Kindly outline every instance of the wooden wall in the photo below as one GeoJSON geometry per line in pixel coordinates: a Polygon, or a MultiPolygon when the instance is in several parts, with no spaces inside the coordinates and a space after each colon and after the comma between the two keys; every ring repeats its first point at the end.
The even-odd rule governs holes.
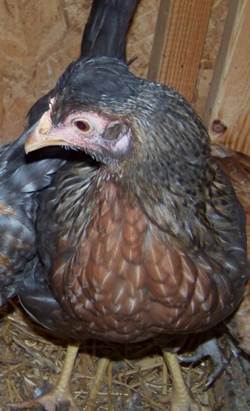
{"type": "MultiPolygon", "coordinates": [[[[250,2],[246,0],[141,0],[128,37],[128,57],[137,57],[131,68],[136,74],[163,82],[175,87],[189,99],[207,124],[212,139],[221,142],[250,154],[249,121],[249,109],[250,31],[250,2]]],[[[0,27],[0,90],[1,94],[0,109],[0,141],[7,141],[19,135],[23,128],[25,114],[34,101],[53,86],[56,80],[68,63],[77,57],[80,43],[82,30],[87,18],[92,0],[5,0],[0,3],[1,22],[0,27]]]]}
{"type": "Polygon", "coordinates": [[[228,16],[224,32],[220,50],[214,72],[213,81],[211,85],[204,115],[204,119],[209,129],[210,134],[213,139],[234,149],[250,154],[250,4],[249,0],[230,1],[228,16]]]}
{"type": "MultiPolygon", "coordinates": [[[[19,135],[23,128],[25,116],[32,103],[44,93],[51,89],[59,76],[67,65],[78,56],[82,31],[88,16],[92,0],[5,0],[0,2],[0,91],[1,95],[0,106],[0,141],[5,142],[19,135]]],[[[133,63],[132,68],[138,75],[146,76],[152,45],[159,0],[141,0],[132,26],[130,30],[128,41],[128,56],[133,57],[137,56],[137,60],[133,63]]]]}
{"type": "Polygon", "coordinates": [[[148,74],[149,78],[154,79],[174,87],[190,101],[194,101],[194,92],[197,82],[199,67],[206,38],[213,0],[176,0],[169,1],[161,0],[158,16],[151,59],[148,74]]]}
{"type": "Polygon", "coordinates": [[[250,154],[250,19],[250,0],[237,0],[226,3],[214,0],[171,0],[167,1],[161,0],[157,21],[151,61],[149,67],[149,77],[173,86],[198,108],[200,114],[208,128],[212,140],[224,144],[233,149],[250,154]],[[213,44],[218,51],[212,65],[213,71],[203,106],[198,103],[196,94],[202,70],[201,69],[202,58],[206,49],[206,40],[209,35],[209,24],[213,19],[213,10],[219,5],[226,7],[226,11],[220,35],[213,44]]]}

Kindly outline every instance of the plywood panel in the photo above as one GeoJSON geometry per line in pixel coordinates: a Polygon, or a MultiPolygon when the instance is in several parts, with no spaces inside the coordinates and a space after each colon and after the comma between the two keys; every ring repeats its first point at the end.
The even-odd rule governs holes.
{"type": "Polygon", "coordinates": [[[208,24],[213,0],[161,0],[157,22],[156,26],[156,30],[148,76],[150,78],[167,84],[174,87],[191,101],[193,101],[201,57],[207,32],[208,24]]]}
{"type": "Polygon", "coordinates": [[[136,57],[136,59],[130,68],[135,74],[143,77],[147,76],[148,67],[151,53],[154,36],[154,33],[160,0],[140,0],[138,8],[133,20],[129,33],[128,38],[128,42],[127,47],[128,57],[136,57]]]}
{"type": "Polygon", "coordinates": [[[250,154],[250,23],[250,4],[249,0],[231,1],[230,6],[229,13],[218,61],[215,70],[207,106],[205,118],[206,122],[209,127],[210,135],[214,141],[221,142],[234,149],[250,154]]]}
{"type": "MultiPolygon", "coordinates": [[[[0,13],[1,17],[0,32],[0,142],[6,142],[19,135],[23,128],[26,113],[34,101],[53,87],[57,79],[69,63],[78,56],[82,30],[87,19],[92,0],[5,0],[0,2],[0,13]]],[[[132,64],[131,69],[137,74],[146,76],[150,52],[151,50],[159,0],[141,0],[138,7],[128,38],[128,58],[137,56],[137,60],[132,64]]]]}
{"type": "Polygon", "coordinates": [[[0,137],[1,141],[6,141],[16,136],[22,131],[27,111],[34,101],[51,88],[66,65],[77,56],[79,48],[82,29],[83,25],[86,20],[88,11],[91,4],[91,0],[72,1],[68,0],[55,0],[51,1],[45,0],[6,0],[0,2],[1,23],[0,28],[0,89],[1,93],[0,110],[0,137]]]}

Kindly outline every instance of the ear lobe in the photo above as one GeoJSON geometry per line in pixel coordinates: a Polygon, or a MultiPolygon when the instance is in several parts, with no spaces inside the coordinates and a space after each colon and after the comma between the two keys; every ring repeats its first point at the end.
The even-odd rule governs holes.
{"type": "Polygon", "coordinates": [[[127,155],[128,155],[131,150],[133,145],[132,136],[132,132],[130,126],[123,121],[117,121],[109,122],[104,131],[101,137],[102,141],[100,145],[104,148],[108,150],[110,157],[117,159],[121,159],[127,155]]]}
{"type": "Polygon", "coordinates": [[[115,140],[117,139],[128,131],[128,127],[124,124],[119,121],[115,121],[111,123],[105,128],[102,138],[103,137],[104,140],[115,140]]]}
{"type": "Polygon", "coordinates": [[[128,155],[131,150],[133,146],[132,136],[132,132],[130,128],[127,126],[125,124],[117,139],[109,142],[114,157],[119,158],[126,157],[124,156],[128,155]]]}

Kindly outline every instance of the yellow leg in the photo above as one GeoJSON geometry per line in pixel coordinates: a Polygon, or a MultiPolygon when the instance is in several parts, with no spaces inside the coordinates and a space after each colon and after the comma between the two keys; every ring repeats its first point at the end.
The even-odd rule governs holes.
{"type": "Polygon", "coordinates": [[[77,354],[79,349],[79,345],[68,345],[66,355],[63,367],[55,388],[50,392],[30,401],[26,401],[21,403],[15,404],[10,404],[9,407],[17,409],[23,409],[33,407],[38,405],[38,404],[42,405],[45,411],[56,411],[61,404],[68,403],[69,405],[68,411],[79,411],[77,406],[75,404],[71,394],[70,383],[72,372],[77,354]]]}
{"type": "Polygon", "coordinates": [[[65,393],[71,396],[70,383],[72,372],[75,362],[79,349],[79,345],[69,345],[67,348],[66,356],[64,362],[63,367],[58,380],[55,388],[53,391],[60,395],[64,396],[66,394],[65,393]]]}
{"type": "Polygon", "coordinates": [[[164,360],[170,372],[173,386],[173,390],[171,406],[171,411],[212,411],[212,409],[208,407],[203,406],[195,402],[192,398],[186,385],[184,381],[178,361],[175,354],[162,350],[164,360]]]}
{"type": "Polygon", "coordinates": [[[110,360],[106,358],[103,358],[98,361],[98,364],[95,379],[93,385],[92,385],[90,393],[88,397],[88,402],[85,410],[88,411],[94,410],[96,409],[95,404],[95,400],[99,390],[101,383],[108,368],[110,361],[110,360]]]}

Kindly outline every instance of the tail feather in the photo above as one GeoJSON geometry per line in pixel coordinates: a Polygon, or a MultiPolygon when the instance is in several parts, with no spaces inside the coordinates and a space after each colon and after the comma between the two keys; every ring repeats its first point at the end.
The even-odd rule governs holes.
{"type": "Polygon", "coordinates": [[[81,57],[101,57],[99,56],[114,57],[126,61],[126,36],[130,22],[138,2],[138,0],[94,0],[89,18],[83,34],[81,46],[81,57]]]}

